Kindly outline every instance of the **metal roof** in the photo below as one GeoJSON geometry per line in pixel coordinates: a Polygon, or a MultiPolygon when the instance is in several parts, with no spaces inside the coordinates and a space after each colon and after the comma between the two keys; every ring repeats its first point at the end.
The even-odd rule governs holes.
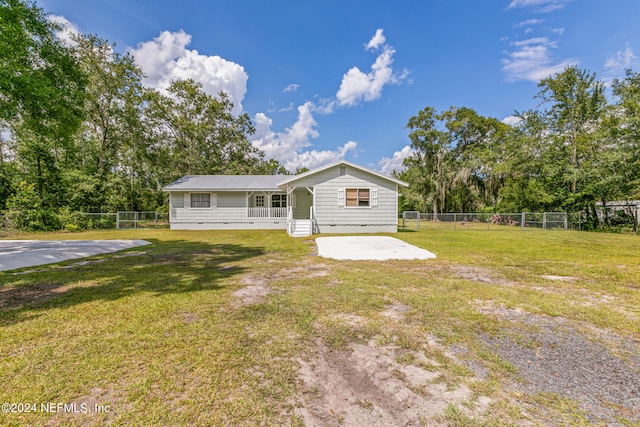
{"type": "Polygon", "coordinates": [[[263,191],[273,191],[280,192],[278,184],[285,179],[283,176],[273,175],[188,175],[164,187],[162,191],[254,191],[258,190],[263,191]]]}
{"type": "Polygon", "coordinates": [[[352,167],[390,181],[402,186],[409,186],[406,182],[390,177],[343,160],[341,160],[309,171],[298,175],[187,175],[168,185],[163,187],[163,191],[275,191],[277,192],[284,191],[283,186],[327,169],[340,165],[352,167]]]}
{"type": "Polygon", "coordinates": [[[280,185],[287,184],[309,176],[327,169],[341,165],[348,166],[376,176],[387,180],[395,183],[401,186],[408,187],[409,184],[405,182],[400,180],[371,170],[344,160],[340,160],[315,169],[314,169],[298,175],[286,176],[281,179],[280,185]]]}

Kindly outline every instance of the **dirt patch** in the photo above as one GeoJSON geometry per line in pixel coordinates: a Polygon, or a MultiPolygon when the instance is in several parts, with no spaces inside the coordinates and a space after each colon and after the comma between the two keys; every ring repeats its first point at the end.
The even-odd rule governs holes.
{"type": "Polygon", "coordinates": [[[354,314],[339,313],[329,317],[331,320],[336,321],[352,326],[356,326],[365,324],[366,320],[362,317],[354,314]]]}
{"type": "Polygon", "coordinates": [[[496,277],[493,272],[487,269],[482,268],[478,267],[464,266],[455,266],[454,269],[455,274],[467,280],[482,283],[490,284],[503,285],[508,286],[515,284],[503,278],[496,277]]]}
{"type": "Polygon", "coordinates": [[[272,292],[271,288],[265,285],[261,279],[256,279],[252,277],[247,277],[242,280],[242,282],[249,285],[233,293],[236,298],[232,304],[235,309],[247,305],[263,303],[266,296],[272,292]]]}
{"type": "Polygon", "coordinates": [[[545,279],[553,281],[572,282],[576,281],[579,279],[577,277],[569,276],[546,275],[543,275],[539,277],[541,277],[545,279]]]}
{"type": "Polygon", "coordinates": [[[386,317],[388,317],[397,321],[403,320],[405,317],[405,313],[411,309],[409,306],[396,302],[385,306],[385,310],[381,314],[386,317]]]}
{"type": "Polygon", "coordinates": [[[327,276],[330,272],[329,266],[325,264],[310,264],[292,268],[276,270],[266,275],[260,275],[249,274],[245,275],[240,278],[240,284],[249,285],[233,293],[236,299],[233,304],[234,308],[242,307],[247,305],[263,303],[267,295],[275,291],[270,285],[275,282],[288,279],[311,278],[318,278],[327,276]]]}
{"type": "Polygon", "coordinates": [[[98,387],[90,389],[88,394],[79,397],[69,402],[67,411],[61,411],[48,422],[45,426],[68,425],[108,425],[112,424],[114,417],[130,409],[127,404],[123,405],[116,395],[115,390],[98,387]]]}
{"type": "MultiPolygon", "coordinates": [[[[368,345],[353,344],[344,349],[330,349],[322,341],[316,340],[315,357],[310,360],[299,360],[300,368],[299,373],[302,405],[294,410],[307,426],[402,426],[434,423],[436,418],[443,414],[448,405],[461,403],[472,398],[472,392],[465,384],[452,389],[438,380],[440,373],[426,370],[416,365],[425,356],[413,351],[411,357],[407,358],[407,351],[392,345],[376,346],[372,340],[368,345]],[[400,356],[417,362],[403,365],[397,361],[400,356]]],[[[483,410],[487,405],[485,398],[479,400],[467,410],[471,413],[483,410]]]]}
{"type": "Polygon", "coordinates": [[[590,422],[611,425],[623,425],[620,416],[633,425],[640,422],[640,344],[608,332],[606,340],[615,342],[616,354],[611,350],[611,346],[588,337],[580,330],[579,325],[563,318],[532,314],[520,309],[510,309],[485,302],[476,305],[481,312],[494,315],[510,323],[499,336],[482,336],[483,342],[496,353],[516,367],[523,381],[514,382],[511,387],[528,394],[551,393],[571,399],[577,403],[590,422]]]}

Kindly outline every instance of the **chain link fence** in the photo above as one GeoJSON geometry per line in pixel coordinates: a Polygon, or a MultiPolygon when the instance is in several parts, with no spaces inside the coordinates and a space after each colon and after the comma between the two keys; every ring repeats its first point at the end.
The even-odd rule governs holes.
{"type": "Polygon", "coordinates": [[[434,229],[479,230],[522,230],[531,229],[560,230],[581,229],[581,224],[585,222],[582,213],[552,212],[535,213],[531,212],[509,213],[442,213],[435,215],[431,213],[423,213],[416,211],[405,211],[400,218],[400,227],[405,230],[434,229]]]}
{"type": "Polygon", "coordinates": [[[125,212],[121,211],[116,213],[116,229],[120,230],[160,228],[169,228],[169,218],[168,214],[163,214],[156,212],[125,212]]]}

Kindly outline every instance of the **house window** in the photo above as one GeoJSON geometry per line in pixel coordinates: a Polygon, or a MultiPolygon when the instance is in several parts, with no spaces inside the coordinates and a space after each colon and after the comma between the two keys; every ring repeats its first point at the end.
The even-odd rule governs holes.
{"type": "Polygon", "coordinates": [[[190,208],[211,208],[211,193],[190,193],[190,208]]]}
{"type": "Polygon", "coordinates": [[[366,189],[346,188],[346,207],[370,207],[370,189],[366,189]]]}
{"type": "Polygon", "coordinates": [[[286,198],[287,200],[286,194],[275,194],[271,196],[271,207],[277,208],[282,207],[286,207],[286,198]]]}
{"type": "Polygon", "coordinates": [[[258,207],[265,207],[265,196],[263,195],[256,195],[255,198],[255,206],[258,207]]]}

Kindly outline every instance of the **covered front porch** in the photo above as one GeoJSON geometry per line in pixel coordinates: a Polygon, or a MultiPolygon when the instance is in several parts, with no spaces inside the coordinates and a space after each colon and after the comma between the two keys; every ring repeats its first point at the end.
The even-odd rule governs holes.
{"type": "Polygon", "coordinates": [[[288,234],[294,236],[308,236],[314,233],[315,229],[314,224],[314,192],[312,187],[287,187],[285,192],[249,191],[245,192],[247,222],[286,222],[288,234]]]}
{"type": "Polygon", "coordinates": [[[315,225],[315,214],[314,207],[315,193],[313,187],[297,187],[287,185],[286,190],[288,203],[287,220],[287,230],[289,235],[296,237],[300,237],[309,236],[317,232],[315,225]]]}

